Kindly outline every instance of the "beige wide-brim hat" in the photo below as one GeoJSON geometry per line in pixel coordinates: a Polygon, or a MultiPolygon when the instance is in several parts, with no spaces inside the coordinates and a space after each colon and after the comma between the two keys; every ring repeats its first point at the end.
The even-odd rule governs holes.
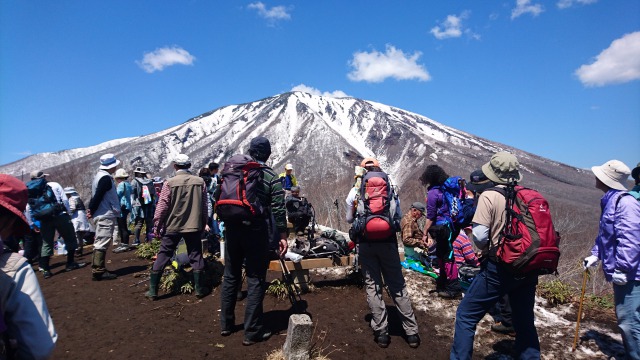
{"type": "Polygon", "coordinates": [[[629,167],[619,160],[611,160],[600,166],[593,166],[592,171],[599,180],[610,188],[618,190],[627,190],[626,183],[631,173],[629,167]]]}
{"type": "Polygon", "coordinates": [[[517,182],[521,181],[523,177],[519,169],[519,163],[517,159],[513,154],[506,152],[498,152],[491,157],[490,161],[482,166],[482,171],[488,179],[498,184],[507,184],[511,181],[515,181],[517,182]]]}
{"type": "Polygon", "coordinates": [[[126,171],[125,169],[121,168],[119,169],[117,169],[115,174],[114,177],[120,179],[120,178],[125,179],[129,177],[129,175],[126,171]]]}

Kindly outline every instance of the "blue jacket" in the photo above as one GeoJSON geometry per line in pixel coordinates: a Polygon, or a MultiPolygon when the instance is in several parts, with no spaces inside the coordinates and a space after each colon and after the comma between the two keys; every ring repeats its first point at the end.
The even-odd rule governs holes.
{"type": "Polygon", "coordinates": [[[122,208],[123,206],[126,210],[131,211],[132,206],[131,201],[131,194],[132,190],[131,185],[130,183],[126,181],[121,181],[117,186],[117,192],[118,196],[120,199],[120,204],[122,208]]]}
{"type": "Polygon", "coordinates": [[[601,260],[604,273],[607,281],[611,281],[615,269],[626,273],[629,281],[635,280],[640,282],[640,203],[633,196],[627,195],[625,191],[610,189],[601,199],[602,214],[600,219],[599,232],[591,252],[601,260]]]}

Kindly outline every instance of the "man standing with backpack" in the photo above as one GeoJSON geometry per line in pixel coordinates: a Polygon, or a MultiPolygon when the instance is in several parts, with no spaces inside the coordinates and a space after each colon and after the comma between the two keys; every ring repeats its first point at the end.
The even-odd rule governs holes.
{"type": "Polygon", "coordinates": [[[401,319],[403,328],[407,336],[407,341],[410,347],[417,348],[420,344],[417,324],[402,272],[398,250],[396,232],[400,230],[401,216],[398,197],[390,183],[388,176],[381,170],[377,160],[371,157],[363,159],[361,166],[367,171],[363,177],[360,189],[352,188],[346,200],[347,206],[347,222],[352,223],[352,232],[358,236],[359,260],[364,277],[367,300],[372,314],[370,325],[374,333],[374,341],[382,348],[388,347],[391,341],[388,330],[388,318],[385,303],[382,298],[382,289],[386,286],[389,294],[393,299],[401,319]]]}
{"type": "Polygon", "coordinates": [[[191,162],[186,154],[178,154],[173,161],[175,175],[167,180],[163,186],[154,217],[155,237],[161,239],[160,249],[151,270],[149,291],[146,293],[146,297],[152,300],[156,300],[158,287],[164,268],[171,260],[180,241],[184,239],[191,267],[193,271],[196,298],[201,298],[207,295],[211,291],[204,286],[205,278],[205,265],[202,255],[201,235],[204,230],[208,230],[207,219],[207,189],[203,179],[190,173],[191,162]]]}
{"type": "Polygon", "coordinates": [[[141,167],[137,167],[134,171],[134,178],[131,183],[132,212],[135,220],[134,231],[134,246],[138,246],[141,242],[141,231],[144,223],[145,227],[144,242],[149,242],[149,235],[152,234],[155,201],[157,196],[155,190],[153,180],[147,178],[147,172],[141,167]]]}
{"type": "MultiPolygon", "coordinates": [[[[459,306],[456,314],[455,333],[449,359],[472,359],[474,337],[477,324],[484,316],[504,295],[508,293],[513,315],[513,324],[516,332],[515,351],[521,359],[540,359],[540,346],[537,332],[534,323],[535,292],[538,281],[538,273],[534,272],[526,274],[514,275],[496,253],[504,240],[501,235],[507,224],[507,198],[499,191],[485,190],[478,198],[476,211],[473,220],[473,240],[482,254],[481,272],[476,276],[459,306]]],[[[522,180],[518,161],[514,155],[504,152],[498,152],[492,156],[489,162],[482,166],[483,173],[500,188],[504,189],[522,180]]],[[[548,214],[548,205],[544,210],[548,214]]]]}
{"type": "Polygon", "coordinates": [[[221,336],[230,336],[235,326],[235,307],[237,299],[237,292],[242,281],[242,266],[246,270],[247,293],[244,318],[244,336],[243,345],[248,346],[268,339],[271,335],[271,331],[265,328],[263,322],[263,302],[267,284],[265,279],[269,262],[270,242],[273,236],[274,224],[279,234],[279,256],[283,257],[288,248],[287,237],[287,227],[282,186],[278,176],[265,164],[271,153],[271,146],[269,140],[261,136],[251,139],[249,147],[249,155],[234,155],[226,162],[222,171],[222,182],[217,198],[216,211],[225,224],[225,265],[221,299],[221,336]],[[246,205],[233,205],[241,202],[246,205]],[[238,199],[239,194],[243,199],[238,199]]]}
{"type": "MultiPolygon", "coordinates": [[[[640,203],[631,195],[627,193],[626,184],[631,171],[625,164],[617,160],[611,160],[601,166],[593,166],[592,170],[596,178],[596,187],[605,193],[601,200],[602,213],[600,220],[599,231],[590,255],[584,261],[585,270],[589,267],[597,265],[598,260],[602,260],[602,267],[606,280],[613,283],[615,310],[618,324],[627,356],[631,359],[640,359],[640,323],[637,318],[640,311],[640,203]]],[[[638,177],[637,171],[634,178],[638,177]]]]}
{"type": "Polygon", "coordinates": [[[31,181],[27,183],[29,198],[29,206],[32,218],[40,222],[40,232],[43,240],[39,265],[45,279],[49,279],[52,275],[49,264],[50,258],[53,254],[54,244],[54,238],[56,230],[64,240],[67,251],[67,263],[64,271],[71,271],[86,266],[86,263],[75,263],[74,256],[77,245],[77,241],[74,227],[64,202],[68,204],[66,196],[61,186],[56,183],[48,183],[46,179],[48,175],[41,171],[33,171],[31,174],[31,181]]]}
{"type": "Polygon", "coordinates": [[[89,207],[87,216],[94,219],[96,228],[93,257],[92,270],[92,280],[96,281],[107,280],[113,280],[117,278],[116,274],[111,273],[106,270],[106,252],[109,245],[112,241],[117,224],[117,219],[121,213],[120,199],[118,198],[116,185],[112,176],[116,171],[120,161],[116,159],[113,154],[105,154],[100,157],[100,167],[92,182],[92,197],[89,203],[89,207]]]}

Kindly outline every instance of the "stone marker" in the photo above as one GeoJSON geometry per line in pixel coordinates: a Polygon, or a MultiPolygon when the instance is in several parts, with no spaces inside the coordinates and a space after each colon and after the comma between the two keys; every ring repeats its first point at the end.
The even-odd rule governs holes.
{"type": "Polygon", "coordinates": [[[309,360],[309,352],[313,329],[313,324],[309,316],[305,314],[294,314],[290,316],[287,331],[287,337],[283,348],[284,358],[287,360],[309,360]]]}

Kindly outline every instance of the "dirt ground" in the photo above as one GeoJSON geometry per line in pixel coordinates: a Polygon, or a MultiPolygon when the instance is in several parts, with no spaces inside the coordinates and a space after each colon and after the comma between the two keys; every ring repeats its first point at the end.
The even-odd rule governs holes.
{"type": "MultiPolygon", "coordinates": [[[[143,297],[148,285],[147,275],[150,262],[136,257],[133,251],[114,255],[109,251],[107,268],[120,276],[115,281],[92,282],[90,267],[64,273],[64,258],[59,256],[52,259],[53,277],[45,281],[39,273],[40,282],[59,337],[53,359],[238,359],[242,358],[263,359],[271,352],[284,346],[291,303],[267,295],[264,303],[265,323],[275,334],[270,340],[247,347],[241,345],[243,336],[240,323],[243,319],[244,301],[240,301],[236,308],[238,330],[228,337],[221,337],[219,324],[220,288],[215,288],[210,295],[198,301],[194,295],[163,295],[154,303],[143,297]]],[[[312,292],[303,295],[315,327],[313,338],[314,350],[330,359],[447,359],[453,334],[453,325],[457,300],[444,301],[436,298],[415,298],[414,293],[427,293],[434,287],[430,278],[411,272],[405,272],[419,323],[422,345],[417,349],[411,349],[402,337],[402,330],[392,303],[389,299],[391,344],[388,349],[381,349],[374,342],[368,322],[370,316],[363,289],[340,279],[335,272],[312,273],[314,284],[312,292]]],[[[550,326],[551,330],[539,329],[544,358],[564,359],[573,358],[567,351],[571,346],[575,323],[565,320],[562,326],[550,326]]],[[[487,321],[483,320],[478,329],[474,359],[494,359],[507,358],[514,339],[488,331],[487,321]]],[[[615,318],[600,314],[597,320],[606,330],[615,327],[615,318]]],[[[278,278],[280,273],[270,272],[269,279],[278,278]]],[[[79,260],[89,262],[91,257],[90,253],[79,260]]]]}

